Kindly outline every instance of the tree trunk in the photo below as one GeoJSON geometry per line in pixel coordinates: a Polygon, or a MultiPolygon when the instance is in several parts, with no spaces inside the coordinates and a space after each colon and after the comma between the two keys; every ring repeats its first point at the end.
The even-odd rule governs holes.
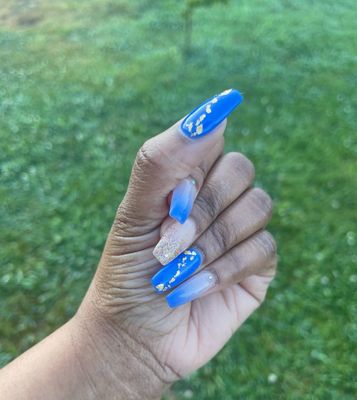
{"type": "Polygon", "coordinates": [[[191,54],[192,46],[192,16],[193,10],[187,9],[184,15],[184,55],[186,58],[191,54]]]}

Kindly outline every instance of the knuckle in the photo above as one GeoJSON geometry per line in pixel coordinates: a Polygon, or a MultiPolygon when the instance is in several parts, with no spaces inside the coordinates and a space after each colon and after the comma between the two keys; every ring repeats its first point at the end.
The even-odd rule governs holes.
{"type": "Polygon", "coordinates": [[[253,182],[255,175],[255,169],[254,165],[246,156],[241,153],[237,152],[230,152],[225,156],[227,160],[230,164],[231,169],[238,173],[240,179],[244,179],[247,183],[247,184],[251,184],[253,182]]]}
{"type": "Polygon", "coordinates": [[[193,171],[191,171],[190,175],[196,182],[197,183],[197,187],[200,188],[202,185],[205,177],[207,173],[207,170],[205,166],[201,164],[197,165],[193,171]]]}
{"type": "Polygon", "coordinates": [[[231,266],[230,269],[231,277],[232,281],[237,282],[243,279],[249,272],[249,268],[246,268],[247,263],[246,260],[246,255],[242,252],[236,247],[230,251],[225,254],[226,262],[227,260],[227,267],[223,270],[229,270],[229,266],[231,266]]]}
{"type": "Polygon", "coordinates": [[[195,201],[195,205],[200,215],[198,219],[204,220],[206,223],[208,219],[213,221],[217,216],[222,206],[222,200],[221,195],[217,188],[213,185],[206,183],[200,192],[198,196],[195,201]]]}
{"type": "Polygon", "coordinates": [[[270,260],[276,260],[277,250],[277,245],[275,240],[271,233],[267,231],[263,231],[258,234],[256,239],[258,242],[265,256],[270,260]]]}
{"type": "Polygon", "coordinates": [[[278,265],[277,258],[275,258],[273,263],[272,263],[270,267],[272,279],[273,280],[276,276],[278,268],[278,265]]]}
{"type": "Polygon", "coordinates": [[[252,199],[253,203],[259,211],[263,214],[266,219],[269,219],[271,216],[273,208],[273,202],[270,196],[263,190],[259,188],[255,188],[251,190],[250,195],[252,199]]]}
{"type": "Polygon", "coordinates": [[[212,244],[213,243],[215,243],[216,249],[220,252],[227,250],[230,246],[230,231],[227,227],[227,225],[221,220],[219,219],[215,221],[215,223],[211,226],[210,231],[213,238],[212,244]]]}
{"type": "Polygon", "coordinates": [[[145,171],[147,168],[152,169],[161,169],[165,165],[167,160],[167,156],[154,141],[153,139],[148,139],[142,146],[139,150],[137,154],[136,160],[136,164],[138,168],[145,171]]]}

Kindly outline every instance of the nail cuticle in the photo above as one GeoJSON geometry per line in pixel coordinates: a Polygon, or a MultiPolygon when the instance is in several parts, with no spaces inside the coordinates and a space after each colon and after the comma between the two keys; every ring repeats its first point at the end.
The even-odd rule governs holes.
{"type": "Polygon", "coordinates": [[[203,251],[197,246],[192,246],[191,248],[196,251],[196,252],[200,254],[201,259],[201,263],[200,268],[202,268],[204,266],[205,262],[205,255],[203,251]]]}

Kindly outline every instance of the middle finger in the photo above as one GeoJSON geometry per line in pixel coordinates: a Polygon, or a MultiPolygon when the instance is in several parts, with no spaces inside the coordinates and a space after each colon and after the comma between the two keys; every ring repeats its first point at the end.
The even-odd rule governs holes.
{"type": "Polygon", "coordinates": [[[252,235],[259,230],[265,227],[271,216],[272,208],[272,202],[268,194],[261,189],[254,188],[247,191],[222,213],[219,216],[194,244],[193,247],[186,250],[164,267],[156,273],[151,282],[158,292],[163,292],[173,288],[178,285],[192,275],[196,270],[204,265],[208,265],[220,257],[232,248],[252,235]]]}
{"type": "Polygon", "coordinates": [[[161,239],[153,251],[154,256],[164,265],[168,264],[173,259],[187,248],[208,228],[217,217],[224,210],[242,194],[252,183],[254,176],[254,168],[252,163],[244,156],[238,153],[230,153],[220,158],[216,163],[205,180],[201,189],[194,203],[191,214],[184,224],[168,219],[162,224],[162,235],[161,239]]]}

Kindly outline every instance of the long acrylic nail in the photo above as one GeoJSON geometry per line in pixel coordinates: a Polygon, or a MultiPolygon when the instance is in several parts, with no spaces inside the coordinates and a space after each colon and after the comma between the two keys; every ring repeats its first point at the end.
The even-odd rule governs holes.
{"type": "Polygon", "coordinates": [[[195,248],[190,248],[182,253],[164,267],[157,272],[153,277],[151,281],[156,291],[160,292],[164,292],[176,286],[182,282],[194,273],[199,267],[202,263],[203,258],[201,253],[195,248]]]}
{"type": "Polygon", "coordinates": [[[176,221],[171,224],[164,233],[155,248],[153,254],[158,260],[162,265],[166,265],[192,244],[196,234],[196,226],[194,222],[191,218],[188,218],[184,224],[180,224],[176,221]]]}
{"type": "Polygon", "coordinates": [[[242,102],[243,98],[240,92],[234,89],[228,89],[221,93],[212,97],[193,110],[192,112],[185,117],[181,124],[181,131],[188,137],[194,139],[204,136],[213,130],[220,123],[242,102]]]}
{"type": "Polygon", "coordinates": [[[172,308],[174,308],[189,302],[196,299],[200,297],[204,294],[209,290],[215,286],[216,280],[215,276],[211,273],[203,270],[196,275],[191,278],[180,286],[171,292],[166,298],[168,305],[172,308]]]}
{"type": "Polygon", "coordinates": [[[197,189],[195,180],[191,178],[185,178],[177,185],[173,192],[170,206],[169,215],[176,220],[182,224],[186,221],[191,212],[195,198],[197,193],[197,189]]]}

